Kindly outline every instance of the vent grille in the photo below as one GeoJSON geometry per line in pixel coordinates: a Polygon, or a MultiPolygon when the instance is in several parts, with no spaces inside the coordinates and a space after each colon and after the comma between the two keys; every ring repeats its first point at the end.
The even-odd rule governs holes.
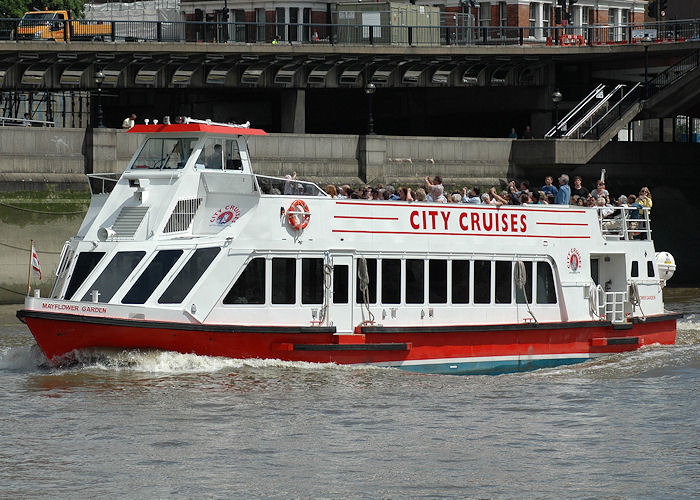
{"type": "Polygon", "coordinates": [[[166,233],[184,231],[188,230],[193,220],[197,210],[202,200],[202,198],[179,200],[174,208],[169,220],[165,227],[163,232],[166,233]]]}
{"type": "Polygon", "coordinates": [[[134,235],[141,224],[149,208],[144,206],[138,206],[136,207],[123,207],[116,219],[111,229],[115,232],[115,239],[133,239],[134,235]]]}

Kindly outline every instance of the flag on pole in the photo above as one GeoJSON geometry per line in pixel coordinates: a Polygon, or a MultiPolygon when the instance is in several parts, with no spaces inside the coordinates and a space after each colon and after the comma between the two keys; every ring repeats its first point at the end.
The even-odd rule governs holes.
{"type": "Polygon", "coordinates": [[[31,250],[31,267],[34,274],[38,276],[41,281],[42,278],[41,267],[35,247],[32,241],[31,250]]]}

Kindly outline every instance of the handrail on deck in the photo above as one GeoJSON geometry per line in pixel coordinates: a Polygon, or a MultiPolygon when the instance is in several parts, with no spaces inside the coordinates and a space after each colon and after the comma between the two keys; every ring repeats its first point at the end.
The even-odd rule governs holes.
{"type": "Polygon", "coordinates": [[[602,234],[605,239],[612,240],[651,240],[650,209],[648,208],[634,205],[632,206],[604,207],[597,207],[599,223],[602,234]]]}

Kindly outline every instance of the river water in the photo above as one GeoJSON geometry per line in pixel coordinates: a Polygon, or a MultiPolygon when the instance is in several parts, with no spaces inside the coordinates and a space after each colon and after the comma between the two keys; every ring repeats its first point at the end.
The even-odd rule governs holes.
{"type": "Polygon", "coordinates": [[[684,312],[676,346],[649,346],[644,349],[574,366],[512,375],[469,377],[413,374],[390,369],[236,360],[164,353],[120,353],[89,359],[68,369],[47,368],[28,330],[13,317],[15,307],[0,308],[0,497],[249,498],[253,497],[374,498],[697,498],[700,493],[700,289],[670,290],[666,291],[667,308],[684,312]]]}

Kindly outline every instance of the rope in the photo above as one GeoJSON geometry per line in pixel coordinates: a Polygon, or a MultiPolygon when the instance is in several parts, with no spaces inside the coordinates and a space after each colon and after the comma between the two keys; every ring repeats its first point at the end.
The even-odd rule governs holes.
{"type": "MultiPolygon", "coordinates": [[[[0,242],[0,245],[17,250],[25,252],[29,252],[32,250],[12,245],[2,242],[0,242]]],[[[57,252],[43,251],[42,249],[41,253],[44,254],[60,255],[61,252],[57,252]]]]}
{"type": "Polygon", "coordinates": [[[363,306],[366,307],[368,315],[368,320],[364,322],[374,323],[374,316],[370,309],[369,300],[369,279],[366,259],[361,257],[358,261],[358,275],[360,291],[362,292],[363,296],[363,306]]]}
{"type": "Polygon", "coordinates": [[[42,211],[19,207],[2,202],[0,202],[0,205],[13,209],[32,213],[52,215],[72,215],[83,214],[87,212],[87,210],[78,211],[70,212],[42,211]]]}
{"type": "Polygon", "coordinates": [[[328,252],[325,251],[323,268],[324,280],[324,302],[319,314],[319,320],[321,324],[326,323],[328,313],[331,289],[332,289],[332,277],[333,269],[328,252]]]}
{"type": "Polygon", "coordinates": [[[525,298],[525,302],[528,312],[536,324],[540,324],[532,312],[530,308],[529,300],[527,295],[527,291],[525,286],[527,281],[527,277],[525,265],[522,261],[516,261],[515,266],[514,280],[517,287],[519,287],[525,298]]]}
{"type": "Polygon", "coordinates": [[[18,292],[14,290],[13,290],[0,286],[0,290],[2,290],[19,295],[24,296],[26,296],[26,293],[22,292],[18,292]]]}

